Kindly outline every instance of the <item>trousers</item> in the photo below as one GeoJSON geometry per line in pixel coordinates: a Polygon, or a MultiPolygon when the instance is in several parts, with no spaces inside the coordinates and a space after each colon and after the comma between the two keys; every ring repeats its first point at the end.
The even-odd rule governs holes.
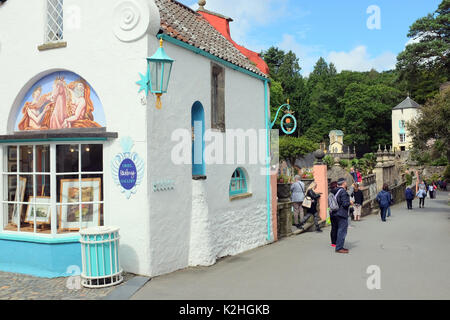
{"type": "Polygon", "coordinates": [[[336,245],[337,240],[337,236],[338,226],[337,217],[334,215],[330,215],[331,227],[330,235],[331,239],[331,243],[334,245],[336,245]]]}
{"type": "Polygon", "coordinates": [[[424,207],[424,204],[425,198],[419,198],[419,207],[422,207],[420,206],[424,207]]]}
{"type": "Polygon", "coordinates": [[[336,251],[338,251],[344,248],[345,239],[347,234],[348,224],[348,218],[344,217],[336,216],[337,220],[337,232],[336,247],[336,251]]]}
{"type": "Polygon", "coordinates": [[[412,199],[410,200],[406,200],[407,204],[407,209],[412,209],[412,199]]]}
{"type": "Polygon", "coordinates": [[[308,213],[308,211],[302,220],[301,219],[300,225],[302,225],[312,216],[314,216],[314,223],[317,231],[318,230],[320,229],[319,223],[320,217],[317,211],[314,213],[308,213]]]}
{"type": "Polygon", "coordinates": [[[295,202],[293,203],[294,215],[294,223],[295,225],[299,224],[299,220],[300,221],[303,219],[304,215],[304,211],[302,206],[302,202],[295,202]]]}
{"type": "Polygon", "coordinates": [[[386,221],[386,216],[388,208],[389,207],[380,207],[381,213],[381,219],[382,221],[386,221]]]}

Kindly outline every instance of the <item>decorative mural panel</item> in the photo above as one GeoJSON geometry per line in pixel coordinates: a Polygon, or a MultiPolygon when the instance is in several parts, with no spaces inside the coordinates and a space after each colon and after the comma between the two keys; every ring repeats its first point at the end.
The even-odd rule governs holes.
{"type": "Polygon", "coordinates": [[[15,125],[15,131],[46,130],[52,130],[78,128],[85,128],[106,127],[105,117],[102,105],[96,93],[86,80],[74,73],[66,71],[52,73],[44,77],[34,84],[25,96],[18,113],[15,125]]]}

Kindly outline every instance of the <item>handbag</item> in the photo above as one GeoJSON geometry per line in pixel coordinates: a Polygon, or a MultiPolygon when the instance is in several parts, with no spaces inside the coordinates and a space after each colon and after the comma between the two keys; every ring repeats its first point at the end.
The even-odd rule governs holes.
{"type": "Polygon", "coordinates": [[[308,196],[306,198],[305,196],[304,202],[303,200],[302,206],[306,208],[311,208],[312,203],[312,199],[308,196]]]}

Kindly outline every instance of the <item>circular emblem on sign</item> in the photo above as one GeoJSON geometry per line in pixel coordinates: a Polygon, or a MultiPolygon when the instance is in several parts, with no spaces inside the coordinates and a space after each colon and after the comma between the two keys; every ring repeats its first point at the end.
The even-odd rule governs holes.
{"type": "Polygon", "coordinates": [[[121,163],[119,167],[118,177],[121,185],[125,190],[129,190],[133,189],[136,184],[137,180],[137,172],[136,167],[134,163],[131,159],[127,158],[121,162],[121,163]]]}
{"type": "Polygon", "coordinates": [[[282,118],[281,123],[281,128],[284,133],[289,135],[293,133],[294,133],[297,128],[297,122],[295,118],[289,113],[288,113],[282,118]]]}

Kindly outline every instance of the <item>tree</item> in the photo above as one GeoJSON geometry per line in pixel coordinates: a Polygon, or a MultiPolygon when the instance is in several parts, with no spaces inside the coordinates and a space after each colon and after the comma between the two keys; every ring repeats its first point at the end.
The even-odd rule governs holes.
{"type": "Polygon", "coordinates": [[[346,89],[344,96],[340,101],[344,109],[344,119],[345,143],[349,145],[355,144],[358,145],[368,145],[374,148],[379,144],[390,144],[392,140],[391,137],[391,110],[401,98],[401,91],[383,84],[369,85],[357,83],[352,83],[346,89]]]}
{"type": "Polygon", "coordinates": [[[424,103],[428,99],[436,94],[439,88],[439,85],[450,78],[450,0],[443,0],[435,12],[417,20],[410,28],[408,35],[414,42],[407,45],[404,51],[398,55],[397,70],[400,70],[400,80],[406,82],[405,86],[418,103],[424,103]]]}
{"type": "Polygon", "coordinates": [[[315,143],[304,137],[299,138],[288,136],[280,136],[279,141],[279,150],[280,160],[282,159],[289,160],[293,166],[295,163],[295,158],[303,156],[309,153],[313,152],[319,148],[319,145],[315,143]]]}
{"type": "Polygon", "coordinates": [[[419,110],[419,114],[417,118],[407,123],[407,127],[412,136],[413,152],[413,157],[420,162],[428,162],[439,159],[443,157],[447,158],[447,163],[450,162],[450,102],[450,87],[443,90],[421,108],[419,110]]]}

